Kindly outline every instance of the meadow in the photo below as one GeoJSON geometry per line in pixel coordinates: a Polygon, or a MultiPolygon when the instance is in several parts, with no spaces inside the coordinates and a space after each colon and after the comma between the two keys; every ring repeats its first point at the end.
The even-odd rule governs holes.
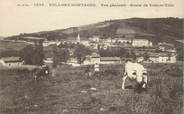
{"type": "Polygon", "coordinates": [[[149,77],[148,78],[149,81],[147,90],[140,93],[137,92],[133,89],[122,90],[121,87],[122,80],[122,76],[124,65],[109,65],[101,66],[101,71],[90,76],[88,74],[88,70],[92,70],[92,67],[73,67],[65,65],[59,66],[56,70],[56,75],[54,76],[45,77],[35,80],[30,76],[28,72],[24,71],[12,70],[13,71],[0,70],[0,114],[92,114],[96,113],[103,114],[167,114],[183,114],[183,67],[181,63],[175,64],[144,64],[148,70],[149,77]]]}

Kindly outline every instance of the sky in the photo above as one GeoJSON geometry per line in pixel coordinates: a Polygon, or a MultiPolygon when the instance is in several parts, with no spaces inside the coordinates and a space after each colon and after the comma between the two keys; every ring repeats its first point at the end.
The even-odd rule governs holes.
{"type": "Polygon", "coordinates": [[[7,36],[16,35],[22,33],[27,33],[52,30],[59,29],[89,24],[103,21],[108,20],[118,19],[122,19],[134,17],[150,18],[167,17],[176,17],[183,18],[184,4],[183,0],[0,0],[0,36],[7,36]],[[126,5],[133,4],[161,4],[168,3],[175,5],[172,7],[128,7],[130,6],[124,7],[103,7],[99,6],[103,3],[104,4],[128,4],[126,5]],[[96,4],[96,7],[49,7],[48,4],[51,3],[61,3],[59,4],[68,3],[89,3],[96,4]],[[32,6],[35,3],[44,3],[44,7],[38,6],[32,6]],[[18,6],[17,6],[17,4],[27,4],[31,6],[18,6]]]}

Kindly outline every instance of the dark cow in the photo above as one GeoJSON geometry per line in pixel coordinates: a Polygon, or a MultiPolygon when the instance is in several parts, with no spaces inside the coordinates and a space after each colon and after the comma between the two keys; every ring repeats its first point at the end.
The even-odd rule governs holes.
{"type": "Polygon", "coordinates": [[[47,77],[49,74],[50,73],[49,68],[47,65],[41,65],[43,66],[39,66],[35,67],[35,68],[32,72],[34,79],[36,80],[40,77],[47,77]]]}

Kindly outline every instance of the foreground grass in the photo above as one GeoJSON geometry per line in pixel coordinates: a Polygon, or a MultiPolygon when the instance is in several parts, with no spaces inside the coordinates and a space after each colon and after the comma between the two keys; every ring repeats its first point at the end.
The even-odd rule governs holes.
{"type": "Polygon", "coordinates": [[[0,113],[26,114],[24,113],[33,114],[58,114],[62,113],[75,114],[91,114],[96,113],[133,114],[183,114],[182,110],[183,104],[182,100],[183,90],[182,86],[183,82],[182,73],[182,64],[149,64],[145,65],[149,71],[149,83],[147,91],[140,93],[133,90],[121,90],[121,74],[123,71],[123,65],[101,66],[102,71],[97,74],[90,76],[86,73],[86,67],[73,68],[69,66],[61,66],[57,68],[57,72],[55,77],[50,77],[41,79],[36,81],[32,79],[32,77],[25,73],[17,73],[15,70],[13,73],[2,71],[0,73],[0,106],[1,104],[0,113]],[[90,89],[95,88],[97,89],[90,89]]]}

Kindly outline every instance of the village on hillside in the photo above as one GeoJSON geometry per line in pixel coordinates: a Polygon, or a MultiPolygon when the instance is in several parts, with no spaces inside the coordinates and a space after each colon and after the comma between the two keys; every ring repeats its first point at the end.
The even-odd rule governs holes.
{"type": "MultiPolygon", "coordinates": [[[[136,38],[135,34],[131,33],[128,33],[123,35],[119,36],[110,37],[105,39],[102,36],[98,35],[94,35],[88,38],[83,38],[80,34],[76,35],[76,37],[69,38],[65,40],[56,40],[50,41],[40,37],[24,37],[17,40],[13,40],[13,42],[22,42],[27,43],[34,46],[39,46],[43,48],[44,58],[44,63],[49,64],[53,64],[53,62],[58,62],[54,64],[68,64],[74,66],[88,65],[101,64],[119,64],[123,63],[128,59],[133,59],[137,61],[137,62],[146,63],[176,63],[176,59],[177,53],[175,48],[173,44],[162,42],[155,43],[145,38],[136,38]],[[57,61],[55,60],[53,59],[57,59],[57,61]],[[61,53],[59,54],[56,53],[61,53]]],[[[24,59],[19,56],[5,56],[0,59],[0,63],[5,66],[17,66],[24,65],[24,59]]]]}

